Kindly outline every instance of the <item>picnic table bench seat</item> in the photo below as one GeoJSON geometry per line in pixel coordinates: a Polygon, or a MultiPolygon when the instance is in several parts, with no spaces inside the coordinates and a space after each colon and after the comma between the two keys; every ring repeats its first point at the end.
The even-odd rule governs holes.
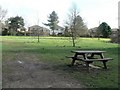
{"type": "MultiPolygon", "coordinates": [[[[81,57],[77,57],[71,56],[66,56],[66,58],[72,58],[73,59],[74,58],[79,60],[83,59],[81,57]]],[[[89,57],[86,58],[91,59],[98,59],[96,58],[87,56],[89,57]]]]}
{"type": "Polygon", "coordinates": [[[93,57],[86,59],[81,58],[72,56],[66,56],[66,58],[70,58],[83,61],[87,62],[94,61],[103,61],[114,60],[111,58],[102,58],[104,59],[100,58],[102,59],[95,58],[91,58],[93,57]]]}
{"type": "Polygon", "coordinates": [[[99,58],[88,57],[88,59],[84,59],[79,57],[70,56],[66,56],[66,58],[71,58],[73,61],[73,59],[82,61],[86,62],[86,66],[89,67],[89,64],[95,61],[102,61],[105,69],[107,69],[106,62],[110,60],[114,60],[111,58],[103,58],[97,59],[99,58]]]}
{"type": "Polygon", "coordinates": [[[111,58],[104,58],[102,59],[82,59],[80,60],[87,61],[103,61],[114,60],[111,58]]]}

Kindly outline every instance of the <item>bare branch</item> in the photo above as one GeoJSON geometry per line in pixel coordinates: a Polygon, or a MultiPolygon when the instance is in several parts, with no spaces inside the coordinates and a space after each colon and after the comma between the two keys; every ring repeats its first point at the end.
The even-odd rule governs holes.
{"type": "Polygon", "coordinates": [[[7,13],[7,10],[2,9],[1,5],[0,7],[0,21],[2,21],[5,17],[7,13]]]}

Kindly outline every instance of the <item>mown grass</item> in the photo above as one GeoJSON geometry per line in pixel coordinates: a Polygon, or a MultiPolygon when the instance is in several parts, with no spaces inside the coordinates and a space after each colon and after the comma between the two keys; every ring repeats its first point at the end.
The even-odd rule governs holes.
{"type": "Polygon", "coordinates": [[[2,42],[1,44],[2,40],[0,36],[0,89],[2,89],[2,42]]]}
{"type": "MultiPolygon", "coordinates": [[[[47,62],[48,62],[54,65],[54,70],[57,70],[63,72],[63,74],[70,75],[76,79],[81,81],[82,82],[88,87],[107,88],[118,88],[118,54],[120,51],[118,50],[119,48],[118,44],[109,43],[110,39],[102,39],[98,40],[97,38],[90,39],[92,38],[78,38],[76,42],[76,47],[72,47],[72,42],[69,37],[40,37],[40,41],[38,44],[37,39],[37,37],[17,37],[5,36],[3,37],[2,38],[2,45],[3,59],[1,60],[5,60],[7,58],[12,58],[13,61],[15,57],[15,54],[21,52],[30,53],[36,55],[36,57],[41,58],[42,61],[47,62]],[[101,69],[92,69],[89,73],[84,69],[73,67],[71,68],[66,65],[71,63],[70,59],[65,58],[65,56],[70,56],[74,54],[69,51],[74,50],[79,50],[77,49],[92,50],[104,50],[108,52],[104,54],[106,56],[104,57],[109,57],[115,59],[107,63],[108,68],[109,67],[107,70],[101,69]]],[[[102,63],[97,62],[94,64],[98,65],[103,66],[102,63]]]]}

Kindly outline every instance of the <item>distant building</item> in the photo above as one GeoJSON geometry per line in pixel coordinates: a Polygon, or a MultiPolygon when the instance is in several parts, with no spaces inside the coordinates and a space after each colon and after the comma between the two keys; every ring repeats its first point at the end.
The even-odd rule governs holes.
{"type": "Polygon", "coordinates": [[[113,28],[112,31],[112,35],[110,36],[111,38],[111,42],[118,43],[120,43],[120,36],[119,38],[120,33],[120,29],[116,28],[113,28]]]}
{"type": "Polygon", "coordinates": [[[0,35],[2,35],[3,29],[4,31],[7,27],[4,23],[0,22],[0,35]]]}
{"type": "Polygon", "coordinates": [[[32,36],[37,36],[39,34],[41,36],[49,36],[50,32],[50,30],[46,28],[42,27],[38,25],[34,25],[28,28],[28,33],[32,36]]]}
{"type": "Polygon", "coordinates": [[[112,28],[112,31],[113,33],[118,31],[118,28],[112,28]]]}
{"type": "Polygon", "coordinates": [[[2,33],[3,23],[0,22],[0,35],[2,35],[2,33]]]}
{"type": "Polygon", "coordinates": [[[95,27],[88,30],[88,32],[89,36],[92,37],[96,37],[97,35],[97,28],[99,27],[95,27]]]}
{"type": "MultiPolygon", "coordinates": [[[[98,37],[97,28],[99,27],[95,27],[90,29],[89,30],[89,36],[92,37],[98,37]]],[[[111,31],[112,31],[112,35],[109,36],[116,37],[118,34],[119,29],[117,28],[112,28],[111,31]]],[[[102,37],[102,35],[99,36],[102,37]]]]}
{"type": "Polygon", "coordinates": [[[117,28],[112,28],[112,35],[110,36],[115,37],[119,36],[118,35],[118,33],[119,29],[117,28]]]}
{"type": "MultiPolygon", "coordinates": [[[[54,31],[55,36],[56,35],[63,35],[64,33],[64,28],[60,26],[57,26],[55,30],[54,31]]],[[[50,35],[52,35],[53,33],[52,29],[50,32],[50,35]]]]}

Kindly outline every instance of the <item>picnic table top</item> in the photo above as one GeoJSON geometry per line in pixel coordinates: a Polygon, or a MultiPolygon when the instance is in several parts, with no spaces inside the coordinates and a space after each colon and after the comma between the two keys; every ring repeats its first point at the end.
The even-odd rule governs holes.
{"type": "Polygon", "coordinates": [[[77,53],[103,53],[107,51],[94,50],[74,50],[70,52],[77,53]]]}

